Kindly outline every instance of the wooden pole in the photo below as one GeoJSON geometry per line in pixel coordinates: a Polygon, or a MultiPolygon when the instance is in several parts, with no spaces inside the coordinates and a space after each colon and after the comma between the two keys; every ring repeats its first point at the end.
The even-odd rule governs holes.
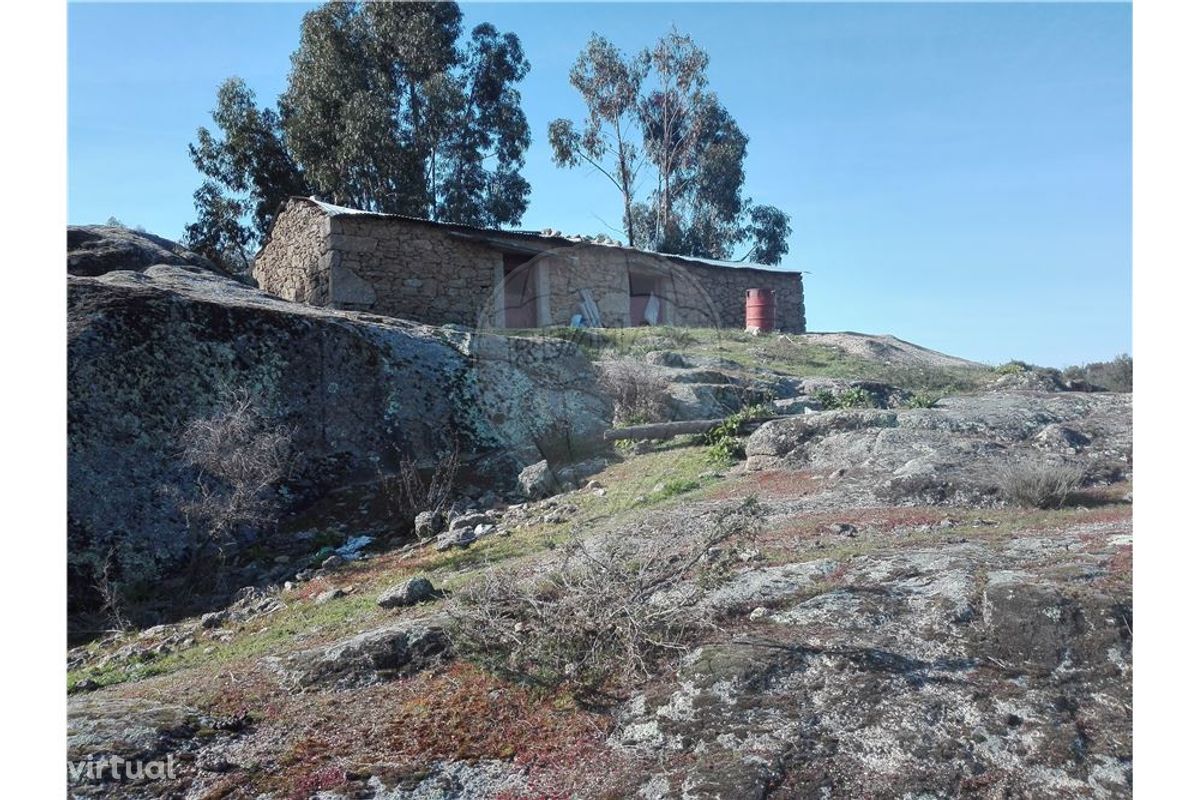
{"type": "MultiPolygon", "coordinates": [[[[717,419],[693,420],[647,424],[610,429],[603,433],[603,440],[608,441],[633,439],[637,440],[666,439],[680,435],[705,433],[726,421],[723,417],[717,419]]],[[[753,429],[768,421],[785,418],[789,415],[777,415],[747,420],[741,424],[739,432],[753,429]]]]}

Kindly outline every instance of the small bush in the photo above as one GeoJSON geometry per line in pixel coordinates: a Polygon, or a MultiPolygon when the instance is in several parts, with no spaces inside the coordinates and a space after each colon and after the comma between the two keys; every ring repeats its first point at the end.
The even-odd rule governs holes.
{"type": "Polygon", "coordinates": [[[559,549],[561,560],[549,571],[491,571],[459,592],[457,607],[452,610],[454,643],[459,652],[507,678],[549,689],[563,687],[583,702],[599,702],[632,683],[649,677],[664,659],[682,654],[713,623],[697,601],[713,568],[706,563],[717,546],[754,537],[760,531],[765,512],[753,497],[739,504],[670,526],[623,531],[586,545],[579,540],[559,549]]]}
{"type": "Polygon", "coordinates": [[[410,528],[419,512],[428,511],[438,514],[445,512],[450,506],[457,483],[460,466],[459,448],[456,441],[451,449],[441,454],[437,461],[430,469],[422,470],[412,458],[400,451],[396,469],[391,472],[380,470],[379,485],[392,513],[399,524],[410,528]]]}
{"type": "Polygon", "coordinates": [[[614,406],[614,423],[618,425],[632,425],[663,421],[667,418],[669,410],[668,382],[654,369],[648,365],[629,359],[606,358],[598,361],[601,388],[612,398],[614,406]]]}
{"type": "Polygon", "coordinates": [[[860,408],[873,407],[877,405],[874,396],[861,387],[854,387],[842,392],[838,397],[838,401],[841,408],[860,408]]]}
{"type": "Polygon", "coordinates": [[[822,389],[815,392],[813,396],[821,405],[824,410],[877,407],[878,403],[873,395],[861,387],[852,387],[840,393],[835,393],[827,389],[822,389]]]}
{"type": "Polygon", "coordinates": [[[995,367],[995,373],[1002,375],[1023,373],[1035,369],[1027,363],[1013,359],[1006,363],[995,367]]]}
{"type": "Polygon", "coordinates": [[[264,414],[261,400],[245,390],[230,390],[212,416],[192,420],[184,426],[181,437],[181,459],[192,473],[193,481],[189,491],[178,497],[179,507],[193,536],[193,573],[209,546],[215,546],[223,561],[225,548],[231,543],[235,532],[240,526],[266,523],[276,503],[275,488],[286,476],[291,466],[293,433],[264,414]]]}
{"type": "Polygon", "coordinates": [[[698,489],[701,485],[698,480],[691,478],[675,478],[667,481],[662,484],[662,488],[654,493],[655,499],[665,499],[677,496],[698,489]]]}
{"type": "Polygon", "coordinates": [[[916,392],[909,397],[905,402],[906,408],[935,408],[941,398],[935,394],[924,392],[916,392]]]}
{"type": "Polygon", "coordinates": [[[728,463],[745,458],[744,444],[741,438],[741,428],[749,421],[769,416],[774,412],[766,405],[754,405],[743,409],[729,416],[716,427],[708,431],[705,436],[708,460],[717,463],[728,463]]]}
{"type": "Polygon", "coordinates": [[[1017,505],[1043,509],[1060,508],[1081,485],[1084,477],[1084,470],[1076,465],[1033,462],[1004,467],[999,473],[999,487],[1006,500],[1017,505]]]}
{"type": "Polygon", "coordinates": [[[1069,380],[1080,380],[1107,391],[1128,393],[1133,391],[1133,361],[1129,355],[1123,353],[1110,361],[1089,363],[1084,366],[1073,366],[1065,368],[1062,372],[1063,377],[1069,380]]]}

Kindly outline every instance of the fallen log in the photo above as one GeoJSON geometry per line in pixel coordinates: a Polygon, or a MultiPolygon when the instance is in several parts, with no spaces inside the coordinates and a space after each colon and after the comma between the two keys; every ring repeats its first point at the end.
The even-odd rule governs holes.
{"type": "MultiPolygon", "coordinates": [[[[637,440],[666,439],[681,435],[705,433],[725,422],[725,417],[716,419],[677,421],[630,426],[610,429],[603,432],[603,439],[607,441],[632,439],[637,440]]],[[[786,418],[787,415],[773,415],[744,421],[739,427],[739,433],[755,429],[763,423],[773,420],[786,418]]]]}

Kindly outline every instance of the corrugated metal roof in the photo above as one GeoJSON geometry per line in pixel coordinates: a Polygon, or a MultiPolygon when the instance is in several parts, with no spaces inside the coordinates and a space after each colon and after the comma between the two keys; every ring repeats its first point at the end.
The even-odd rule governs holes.
{"type": "Polygon", "coordinates": [[[529,231],[484,228],[466,224],[442,222],[400,214],[369,211],[331,204],[313,197],[296,197],[292,199],[309,201],[330,216],[365,216],[373,218],[393,219],[435,226],[463,232],[472,232],[485,236],[513,237],[526,242],[535,242],[552,246],[572,246],[582,244],[590,244],[673,260],[723,268],[782,273],[799,274],[800,271],[777,265],[766,265],[749,262],[737,262],[661,253],[616,243],[599,242],[582,237],[554,235],[529,231]]]}

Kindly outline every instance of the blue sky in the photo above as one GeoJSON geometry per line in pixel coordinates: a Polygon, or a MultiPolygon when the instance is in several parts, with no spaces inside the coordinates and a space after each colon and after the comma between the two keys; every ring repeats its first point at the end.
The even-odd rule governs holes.
{"type": "MultiPolygon", "coordinates": [[[[597,233],[619,225],[620,199],[599,175],[553,167],[544,133],[550,118],[581,115],[582,105],[565,79],[570,66],[593,29],[629,52],[650,44],[673,24],[694,37],[711,54],[710,83],[750,138],[746,193],[791,213],[793,232],[785,265],[805,271],[809,329],[890,333],[946,352],[995,363],[1015,357],[1055,366],[1102,359],[1131,349],[1131,6],[1124,4],[464,4],[467,26],[486,20],[519,34],[533,68],[521,91],[534,136],[525,171],[534,191],[521,227],[597,233]]],[[[102,222],[110,216],[175,239],[192,216],[191,194],[200,181],[185,151],[198,125],[207,124],[219,82],[239,74],[267,104],[282,91],[305,4],[71,4],[68,18],[69,222],[102,222]]]]}

